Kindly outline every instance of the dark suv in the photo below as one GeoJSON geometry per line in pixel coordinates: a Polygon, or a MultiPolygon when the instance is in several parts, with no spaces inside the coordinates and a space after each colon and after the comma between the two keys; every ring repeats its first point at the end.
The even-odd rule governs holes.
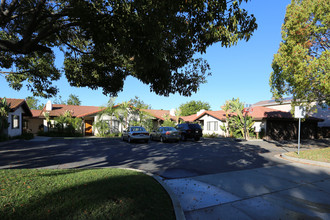
{"type": "Polygon", "coordinates": [[[200,139],[202,136],[202,129],[200,125],[199,124],[195,124],[183,123],[184,124],[179,124],[174,127],[179,131],[180,131],[181,135],[181,140],[185,141],[189,138],[193,138],[196,141],[200,140],[200,139]]]}

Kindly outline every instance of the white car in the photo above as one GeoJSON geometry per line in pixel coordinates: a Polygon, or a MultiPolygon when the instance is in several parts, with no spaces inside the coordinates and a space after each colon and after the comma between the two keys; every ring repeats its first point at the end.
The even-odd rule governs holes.
{"type": "Polygon", "coordinates": [[[126,131],[125,129],[122,134],[122,139],[123,141],[127,140],[130,144],[133,141],[138,140],[142,140],[148,143],[149,139],[149,132],[146,131],[146,129],[140,126],[131,126],[133,127],[128,127],[126,131]]]}

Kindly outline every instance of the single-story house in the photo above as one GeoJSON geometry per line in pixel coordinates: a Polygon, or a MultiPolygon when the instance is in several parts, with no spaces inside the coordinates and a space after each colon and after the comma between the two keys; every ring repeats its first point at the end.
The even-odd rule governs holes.
{"type": "MultiPolygon", "coordinates": [[[[287,112],[290,112],[292,109],[291,103],[292,101],[292,97],[282,98],[282,102],[278,102],[274,99],[270,100],[266,100],[258,102],[252,105],[252,107],[257,106],[261,106],[265,107],[279,110],[287,112]]],[[[316,105],[316,102],[313,102],[312,105],[317,110],[316,112],[312,112],[308,115],[311,117],[318,118],[323,120],[318,122],[318,126],[321,127],[329,127],[330,129],[330,106],[329,106],[325,104],[322,106],[316,105]]]]}
{"type": "MultiPolygon", "coordinates": [[[[142,111],[147,113],[151,118],[153,122],[153,128],[155,129],[161,126],[162,122],[166,120],[165,117],[168,116],[172,121],[176,121],[175,110],[176,109],[166,110],[162,110],[164,109],[159,110],[151,109],[141,109],[142,111]]],[[[180,118],[181,120],[181,117],[180,118]]]]}
{"type": "Polygon", "coordinates": [[[82,119],[83,120],[82,131],[84,135],[92,135],[95,133],[95,129],[93,129],[93,123],[96,121],[97,113],[101,112],[104,108],[102,108],[94,106],[80,106],[74,105],[56,104],[52,104],[50,100],[47,103],[41,111],[38,117],[42,119],[43,121],[43,129],[44,131],[48,131],[48,126],[50,131],[51,130],[55,128],[55,126],[56,122],[55,122],[54,118],[64,114],[66,111],[70,111],[72,115],[72,117],[77,117],[82,119]],[[47,125],[47,121],[45,116],[45,112],[49,114],[50,122],[50,126],[47,125]]]}
{"type": "MultiPolygon", "coordinates": [[[[273,139],[296,139],[298,130],[297,129],[298,124],[298,120],[293,117],[290,112],[281,111],[276,109],[268,108],[260,106],[254,106],[247,114],[253,118],[254,123],[253,127],[256,132],[260,132],[263,130],[266,137],[273,139]]],[[[189,122],[198,122],[203,128],[203,134],[212,134],[214,133],[223,136],[226,134],[219,126],[224,124],[226,120],[226,114],[223,110],[217,111],[200,110],[197,114],[189,116],[181,117],[184,121],[189,122]]],[[[323,120],[316,118],[312,117],[308,117],[302,124],[302,133],[301,138],[316,138],[317,134],[317,123],[323,120]]]]}
{"type": "Polygon", "coordinates": [[[6,100],[8,105],[10,108],[10,110],[8,114],[8,119],[9,127],[4,131],[8,136],[12,137],[22,135],[24,126],[23,117],[27,116],[31,117],[33,115],[32,114],[25,100],[23,99],[17,99],[7,98],[6,100]]]}

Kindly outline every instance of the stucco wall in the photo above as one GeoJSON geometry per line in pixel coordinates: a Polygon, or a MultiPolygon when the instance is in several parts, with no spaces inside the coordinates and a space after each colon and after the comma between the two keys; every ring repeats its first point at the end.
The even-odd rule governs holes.
{"type": "Polygon", "coordinates": [[[14,112],[10,112],[8,115],[8,121],[9,125],[8,130],[8,136],[13,137],[13,136],[17,136],[22,134],[22,113],[24,112],[22,108],[20,107],[14,112]],[[19,124],[18,128],[12,128],[12,119],[13,115],[15,115],[19,116],[19,124]]]}
{"type": "Polygon", "coordinates": [[[39,126],[42,125],[43,125],[43,119],[39,118],[23,118],[28,121],[28,125],[27,132],[34,133],[32,134],[37,134],[39,130],[39,126]]]}
{"type": "Polygon", "coordinates": [[[203,134],[212,134],[214,133],[222,136],[224,135],[224,131],[221,130],[220,125],[223,125],[223,121],[222,123],[220,120],[208,115],[205,115],[198,120],[203,121],[203,134]],[[211,128],[208,128],[208,122],[211,122],[211,128]],[[217,122],[217,128],[214,127],[214,122],[217,122]]]}

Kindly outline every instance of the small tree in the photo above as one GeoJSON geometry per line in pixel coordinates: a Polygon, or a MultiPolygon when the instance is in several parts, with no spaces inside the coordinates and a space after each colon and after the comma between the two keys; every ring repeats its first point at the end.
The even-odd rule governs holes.
{"type": "Polygon", "coordinates": [[[166,114],[164,115],[163,116],[164,120],[165,119],[162,125],[162,126],[167,127],[175,127],[175,125],[176,125],[174,121],[171,120],[170,115],[166,114]]]}
{"type": "Polygon", "coordinates": [[[108,133],[109,133],[110,128],[108,123],[107,122],[107,121],[102,120],[98,120],[94,122],[94,125],[98,132],[99,136],[103,137],[104,136],[108,133]]]}
{"type": "Polygon", "coordinates": [[[77,105],[77,106],[81,105],[81,101],[80,101],[78,96],[73,94],[71,94],[70,93],[69,98],[67,101],[67,105],[77,105]]]}
{"type": "Polygon", "coordinates": [[[220,125],[220,127],[224,132],[225,130],[225,137],[229,137],[229,113],[231,112],[230,107],[230,101],[227,100],[224,106],[221,107],[224,112],[225,110],[226,120],[225,125],[220,125]]]}
{"type": "Polygon", "coordinates": [[[50,122],[51,124],[50,120],[50,117],[49,112],[43,112],[43,114],[47,123],[47,130],[49,133],[50,122]]]}
{"type": "Polygon", "coordinates": [[[8,118],[7,120],[10,109],[10,107],[7,102],[6,98],[2,98],[1,100],[0,98],[0,134],[2,134],[4,130],[5,129],[9,127],[8,118]]]}
{"type": "Polygon", "coordinates": [[[239,98],[235,99],[234,98],[231,100],[226,102],[227,107],[223,107],[225,108],[229,115],[229,112],[234,113],[232,116],[231,115],[228,122],[229,124],[228,128],[236,135],[240,133],[242,134],[242,135],[245,139],[249,139],[250,135],[250,131],[251,133],[253,131],[252,127],[254,123],[252,117],[247,114],[248,113],[247,109],[244,108],[244,103],[240,102],[239,98]]]}
{"type": "Polygon", "coordinates": [[[43,105],[39,105],[39,100],[37,98],[30,96],[29,96],[25,98],[25,100],[28,105],[30,109],[37,109],[41,110],[43,107],[43,105]]]}

